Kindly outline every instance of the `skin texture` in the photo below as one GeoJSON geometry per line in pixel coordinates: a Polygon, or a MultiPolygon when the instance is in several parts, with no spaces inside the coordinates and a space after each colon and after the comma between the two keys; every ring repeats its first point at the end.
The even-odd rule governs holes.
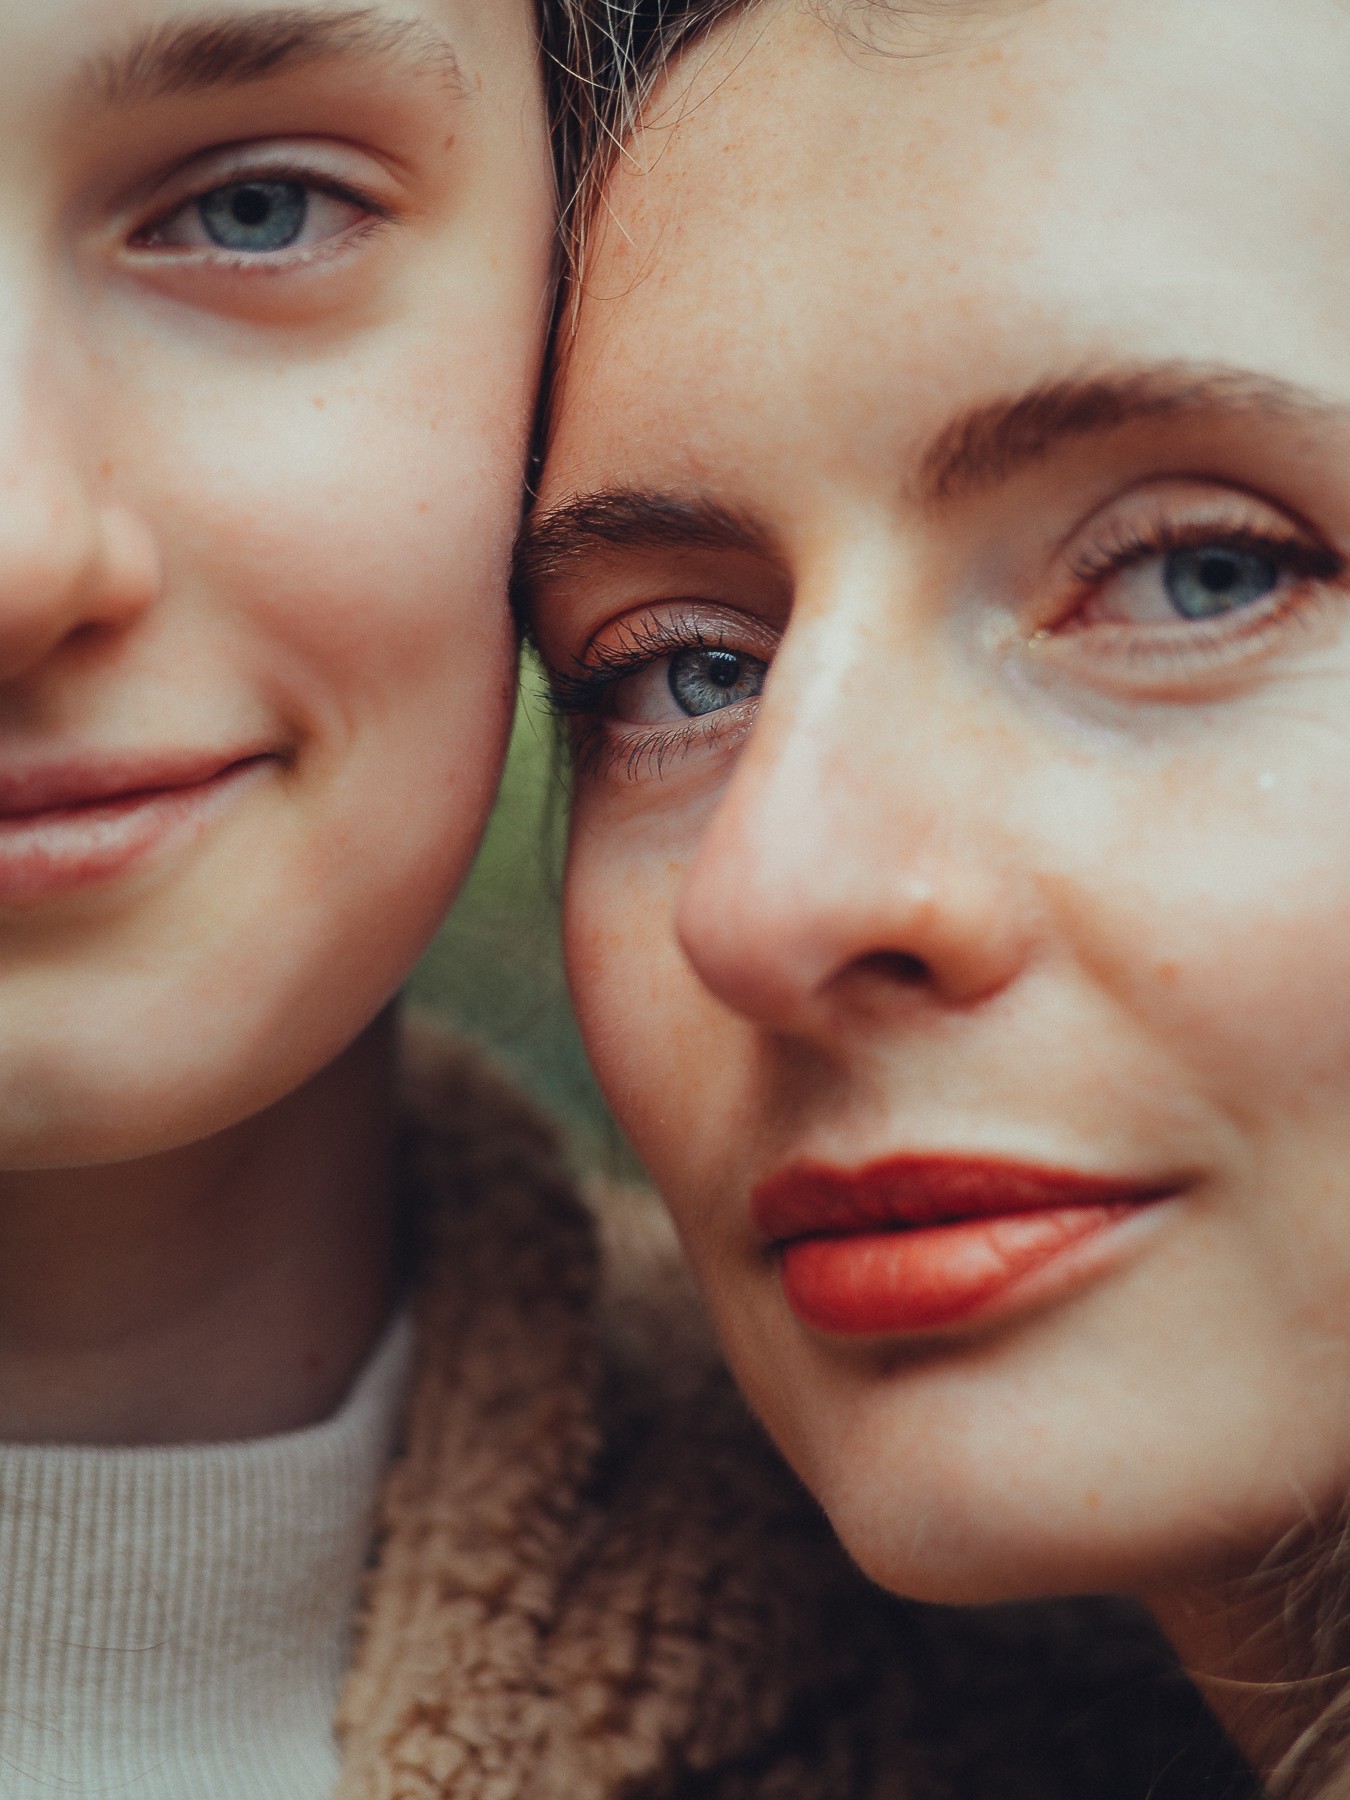
{"type": "Polygon", "coordinates": [[[566,940],[579,1015],[610,1102],[673,1209],[740,1381],[866,1571],[897,1591],[943,1601],[1114,1589],[1145,1596],[1199,1667],[1232,1666],[1223,1590],[1292,1527],[1338,1509],[1350,1485],[1350,1012],[1350,412],[1343,187],[1350,18],[1329,0],[1051,0],[949,29],[880,16],[871,42],[795,5],[753,11],[689,54],[654,100],[646,128],[612,180],[560,399],[526,571],[540,643],[578,717],[566,940]],[[793,1313],[751,1210],[755,1184],[802,1158],[846,1169],[905,1154],[1001,1158],[1169,1187],[1000,1313],[935,1332],[869,1340],[814,1331],[793,1313]],[[1267,536],[1299,547],[1262,605],[1206,622],[1178,617],[1161,585],[1169,534],[1267,536]],[[671,697],[672,654],[718,644],[770,668],[762,694],[691,720],[671,697]]]}
{"type": "Polygon", "coordinates": [[[161,0],[12,0],[0,19],[0,787],[59,764],[85,780],[118,759],[194,755],[258,759],[225,796],[115,870],[27,894],[0,870],[0,1434],[125,1442],[250,1434],[320,1417],[340,1394],[390,1304],[387,1004],[441,918],[475,848],[499,775],[515,669],[503,589],[547,308],[553,195],[530,8],[396,0],[347,15],[301,0],[280,38],[257,3],[184,8],[161,0]],[[308,221],[293,247],[221,249],[205,231],[195,200],[225,183],[270,175],[303,188],[308,221]],[[214,67],[191,33],[218,25],[214,67]],[[221,58],[245,26],[252,52],[221,58]]]}

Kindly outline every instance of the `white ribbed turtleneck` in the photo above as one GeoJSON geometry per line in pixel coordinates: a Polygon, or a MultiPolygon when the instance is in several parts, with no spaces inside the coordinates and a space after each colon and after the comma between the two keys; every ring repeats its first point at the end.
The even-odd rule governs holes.
{"type": "Polygon", "coordinates": [[[386,1334],[336,1416],[317,1427],[250,1442],[197,1447],[132,1449],[0,1445],[0,1797],[16,1800],[327,1800],[339,1774],[332,1724],[380,1479],[391,1450],[410,1365],[412,1326],[402,1317],[386,1334]]]}

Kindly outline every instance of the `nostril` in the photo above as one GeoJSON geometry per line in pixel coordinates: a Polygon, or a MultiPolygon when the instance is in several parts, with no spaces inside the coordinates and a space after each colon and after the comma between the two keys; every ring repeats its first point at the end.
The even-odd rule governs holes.
{"type": "Polygon", "coordinates": [[[110,632],[110,627],[100,621],[87,621],[75,625],[62,642],[65,646],[75,648],[102,641],[107,638],[110,632]]]}
{"type": "Polygon", "coordinates": [[[922,959],[909,953],[897,952],[874,952],[858,959],[854,966],[861,971],[878,975],[891,982],[907,986],[928,985],[932,979],[932,972],[922,959]]]}

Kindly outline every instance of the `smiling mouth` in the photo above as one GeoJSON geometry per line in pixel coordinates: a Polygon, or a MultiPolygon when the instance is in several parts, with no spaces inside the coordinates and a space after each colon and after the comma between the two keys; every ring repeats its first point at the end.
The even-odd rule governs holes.
{"type": "Polygon", "coordinates": [[[806,1323],[827,1333],[854,1336],[930,1332],[996,1316],[1089,1272],[1097,1240],[1113,1226],[1182,1190],[1179,1181],[1103,1176],[1030,1164],[946,1155],[894,1156],[851,1171],[812,1163],[795,1164],[759,1184],[752,1197],[753,1219],[768,1248],[779,1258],[783,1291],[790,1307],[806,1323]]]}
{"type": "Polygon", "coordinates": [[[21,771],[0,769],[0,903],[23,905],[115,879],[174,842],[200,832],[240,789],[278,759],[268,752],[230,756],[208,755],[86,759],[21,771]]]}

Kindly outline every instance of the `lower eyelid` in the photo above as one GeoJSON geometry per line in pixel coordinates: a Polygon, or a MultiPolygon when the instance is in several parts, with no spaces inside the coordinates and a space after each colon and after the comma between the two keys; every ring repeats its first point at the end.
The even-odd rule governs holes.
{"type": "Polygon", "coordinates": [[[747,720],[738,719],[710,729],[708,720],[725,717],[714,713],[706,718],[689,719],[680,727],[653,730],[629,727],[620,738],[602,732],[594,736],[578,757],[578,765],[589,775],[603,777],[619,771],[625,780],[661,779],[672,759],[684,757],[714,743],[737,735],[746,728],[747,720]]]}
{"type": "Polygon", "coordinates": [[[1072,659],[1061,666],[1091,683],[1094,677],[1125,696],[1185,701],[1204,696],[1214,684],[1255,678],[1271,656],[1277,655],[1300,624],[1313,629],[1319,616],[1327,616],[1339,596],[1328,592],[1325,584],[1314,583],[1275,596],[1268,602],[1218,618],[1170,625],[1137,626],[1113,620],[1080,631],[1038,633],[1053,668],[1061,657],[1072,659]]]}

